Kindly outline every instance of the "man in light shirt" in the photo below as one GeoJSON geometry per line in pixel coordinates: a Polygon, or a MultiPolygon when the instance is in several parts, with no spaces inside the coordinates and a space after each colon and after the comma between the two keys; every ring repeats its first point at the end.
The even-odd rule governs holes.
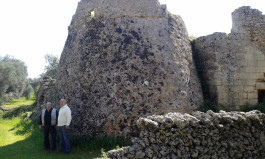
{"type": "Polygon", "coordinates": [[[66,151],[66,154],[69,154],[70,152],[70,138],[69,131],[70,127],[69,127],[71,120],[71,111],[69,107],[67,105],[67,101],[65,99],[61,99],[60,101],[60,105],[61,107],[59,111],[58,122],[59,131],[60,139],[60,152],[62,152],[66,151]]]}

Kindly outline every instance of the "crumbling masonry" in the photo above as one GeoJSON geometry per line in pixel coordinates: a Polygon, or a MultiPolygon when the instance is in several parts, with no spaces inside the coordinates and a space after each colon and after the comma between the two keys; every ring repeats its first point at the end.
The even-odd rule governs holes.
{"type": "Polygon", "coordinates": [[[232,14],[233,25],[231,33],[227,35],[224,33],[215,33],[211,35],[199,38],[195,40],[195,45],[196,53],[199,57],[198,61],[201,65],[203,69],[204,77],[209,86],[210,94],[212,99],[217,102],[220,108],[226,110],[238,110],[246,105],[247,103],[252,104],[256,104],[262,100],[265,96],[265,21],[265,16],[259,11],[255,9],[251,9],[250,7],[242,7],[235,10],[232,14]]]}

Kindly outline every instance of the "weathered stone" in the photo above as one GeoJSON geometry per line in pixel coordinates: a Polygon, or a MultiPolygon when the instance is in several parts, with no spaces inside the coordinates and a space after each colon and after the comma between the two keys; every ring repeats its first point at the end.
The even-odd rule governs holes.
{"type": "Polygon", "coordinates": [[[203,74],[204,78],[208,84],[211,98],[218,104],[221,109],[230,110],[237,110],[245,106],[247,103],[252,104],[256,104],[261,101],[264,96],[260,91],[264,91],[265,81],[264,82],[265,74],[265,16],[259,11],[255,9],[251,9],[250,7],[241,7],[233,12],[232,15],[233,24],[231,33],[227,35],[224,33],[216,33],[203,37],[197,38],[194,43],[195,54],[198,56],[198,60],[203,70],[203,74]]]}
{"type": "Polygon", "coordinates": [[[69,27],[69,34],[60,60],[57,83],[60,94],[65,96],[72,111],[73,118],[72,123],[72,129],[75,133],[96,134],[100,131],[110,134],[122,135],[133,134],[138,132],[135,122],[140,116],[144,117],[148,115],[157,114],[163,114],[174,111],[185,112],[190,112],[196,109],[202,101],[202,95],[199,81],[197,77],[194,63],[192,58],[191,47],[186,29],[181,17],[167,14],[166,7],[160,5],[158,0],[82,0],[79,4],[77,10],[69,27]],[[91,17],[91,11],[94,11],[95,16],[91,17]]]}
{"type": "MultiPolygon", "coordinates": [[[[140,135],[139,139],[133,140],[133,147],[138,147],[137,152],[140,153],[136,156],[140,156],[141,152],[145,152],[146,154],[145,158],[200,158],[241,158],[245,159],[252,158],[265,158],[264,144],[264,134],[265,126],[263,121],[265,120],[265,114],[261,113],[258,111],[253,111],[245,113],[241,112],[227,112],[221,111],[220,113],[216,113],[209,111],[206,113],[198,112],[192,113],[197,116],[190,114],[170,113],[163,116],[149,116],[145,122],[155,122],[151,119],[162,121],[164,121],[160,124],[164,125],[168,123],[168,118],[182,121],[183,119],[187,123],[186,128],[182,129],[177,128],[177,125],[172,126],[175,128],[168,128],[161,130],[160,128],[155,132],[148,129],[148,124],[143,124],[147,126],[141,127],[141,134],[147,134],[147,131],[154,135],[140,135]],[[155,140],[148,145],[142,146],[137,146],[141,141],[150,140],[155,140]],[[222,124],[224,128],[228,127],[229,128],[220,130],[218,125],[222,124]],[[183,132],[182,135],[174,135],[173,132],[183,132]],[[158,135],[155,139],[154,137],[157,131],[158,135]],[[208,123],[213,120],[217,122],[212,122],[208,123]],[[196,118],[196,122],[191,122],[195,120],[196,118]],[[246,120],[242,120],[243,117],[246,120]]],[[[122,153],[119,152],[123,150],[115,150],[120,153],[114,153],[110,151],[111,154],[116,154],[109,157],[114,159],[123,158],[132,158],[128,156],[136,150],[134,149],[122,153]]],[[[143,118],[138,120],[143,120],[143,118]]]]}
{"type": "Polygon", "coordinates": [[[58,90],[56,86],[56,80],[51,78],[52,77],[46,76],[48,77],[43,77],[38,93],[37,100],[37,104],[36,109],[34,109],[32,116],[34,118],[39,118],[41,113],[41,110],[45,108],[45,104],[48,102],[51,102],[53,107],[57,108],[58,109],[60,108],[59,103],[60,97],[58,93],[58,90]]]}

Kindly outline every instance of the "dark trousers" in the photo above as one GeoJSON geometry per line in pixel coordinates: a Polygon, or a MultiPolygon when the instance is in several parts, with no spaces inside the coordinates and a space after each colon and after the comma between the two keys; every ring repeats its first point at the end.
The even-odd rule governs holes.
{"type": "Polygon", "coordinates": [[[70,139],[69,130],[66,130],[65,126],[59,126],[60,143],[60,151],[66,151],[66,153],[70,153],[70,139]]]}
{"type": "Polygon", "coordinates": [[[51,148],[52,150],[56,150],[56,130],[55,126],[44,126],[43,129],[44,127],[43,131],[44,135],[44,148],[47,150],[51,149],[50,148],[50,140],[49,136],[51,136],[51,148]]]}

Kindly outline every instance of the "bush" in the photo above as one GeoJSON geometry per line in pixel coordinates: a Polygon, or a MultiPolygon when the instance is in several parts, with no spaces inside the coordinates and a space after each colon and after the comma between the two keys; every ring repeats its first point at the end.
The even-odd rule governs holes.
{"type": "Polygon", "coordinates": [[[17,99],[21,97],[24,93],[26,91],[28,92],[24,94],[28,94],[30,90],[30,87],[28,87],[29,83],[29,81],[27,78],[27,68],[23,62],[14,58],[9,56],[4,56],[6,57],[0,57],[0,104],[4,104],[6,102],[11,99],[17,99]]]}

